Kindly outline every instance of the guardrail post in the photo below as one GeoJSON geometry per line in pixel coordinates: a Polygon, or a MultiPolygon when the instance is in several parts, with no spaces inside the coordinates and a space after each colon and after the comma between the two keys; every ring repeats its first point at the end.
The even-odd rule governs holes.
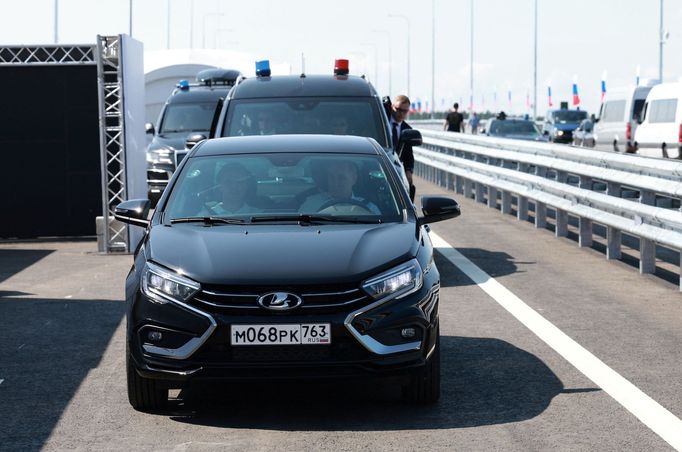
{"type": "Polygon", "coordinates": [[[564,210],[556,209],[556,216],[555,237],[566,237],[568,234],[568,213],[564,210]]]}
{"type": "MultiPolygon", "coordinates": [[[[622,240],[622,235],[621,231],[613,227],[609,226],[607,228],[607,241],[606,258],[609,260],[619,260],[622,256],[621,246],[622,240]]],[[[621,197],[621,187],[618,183],[608,182],[607,185],[607,195],[617,197],[621,197]]]]}
{"type": "Polygon", "coordinates": [[[579,247],[591,247],[593,242],[592,233],[592,221],[588,219],[580,217],[579,220],[579,247]]]}
{"type": "Polygon", "coordinates": [[[497,188],[492,186],[488,186],[488,190],[487,203],[488,207],[492,208],[496,208],[497,206],[497,192],[498,192],[497,188]]]}
{"type": "Polygon", "coordinates": [[[455,185],[455,192],[461,195],[464,191],[464,180],[461,176],[455,175],[455,181],[454,179],[455,185]]]}
{"type": "Polygon", "coordinates": [[[464,197],[468,199],[472,198],[472,190],[473,192],[472,181],[469,179],[465,179],[464,182],[464,197]]]}
{"type": "MultiPolygon", "coordinates": [[[[643,238],[640,238],[640,257],[639,270],[641,274],[650,273],[654,273],[656,268],[656,246],[654,241],[643,238]]],[[[655,205],[656,200],[656,196],[654,192],[644,190],[640,190],[640,203],[650,205],[655,205]]]]}
{"type": "Polygon", "coordinates": [[[500,209],[502,214],[510,214],[511,212],[512,196],[511,192],[506,191],[502,191],[501,194],[501,205],[500,209]]]}
{"type": "Polygon", "coordinates": [[[535,203],[535,228],[545,228],[547,223],[546,219],[547,215],[547,207],[545,203],[539,201],[535,203]]]}
{"type": "MultiPolygon", "coordinates": [[[[592,233],[592,221],[586,218],[580,217],[579,220],[579,247],[591,247],[593,242],[592,233]]],[[[590,177],[581,175],[579,181],[579,188],[591,190],[592,184],[592,178],[590,177]]]]}
{"type": "Polygon", "coordinates": [[[481,203],[485,202],[484,197],[484,188],[485,188],[484,184],[477,182],[476,181],[475,186],[475,201],[481,203]]]}
{"type": "Polygon", "coordinates": [[[517,219],[520,221],[528,221],[528,198],[518,195],[517,196],[517,219]]]}

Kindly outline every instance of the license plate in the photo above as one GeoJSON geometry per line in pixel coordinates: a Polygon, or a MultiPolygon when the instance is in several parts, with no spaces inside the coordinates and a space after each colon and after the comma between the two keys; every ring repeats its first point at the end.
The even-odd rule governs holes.
{"type": "Polygon", "coordinates": [[[271,324],[259,325],[232,325],[231,330],[231,345],[314,345],[319,344],[326,345],[331,343],[330,323],[321,323],[319,324],[279,324],[275,325],[271,324]]]}

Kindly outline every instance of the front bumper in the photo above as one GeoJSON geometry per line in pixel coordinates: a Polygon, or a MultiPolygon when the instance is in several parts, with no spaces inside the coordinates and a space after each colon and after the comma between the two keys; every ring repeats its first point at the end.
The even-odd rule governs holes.
{"type": "Polygon", "coordinates": [[[162,305],[152,302],[137,289],[128,320],[128,338],[132,360],[139,374],[145,377],[166,381],[171,386],[181,386],[191,380],[217,379],[224,380],[331,378],[405,376],[424,365],[436,342],[438,315],[439,278],[435,268],[425,275],[424,284],[420,290],[403,298],[379,302],[361,300],[348,307],[296,309],[287,313],[267,311],[263,309],[237,309],[211,306],[192,300],[185,306],[173,303],[162,305]],[[231,346],[231,324],[265,324],[331,323],[331,345],[272,345],[231,346]],[[166,343],[152,343],[148,340],[149,332],[157,330],[163,332],[166,343]],[[402,339],[400,331],[408,327],[416,328],[416,338],[402,339]]]}

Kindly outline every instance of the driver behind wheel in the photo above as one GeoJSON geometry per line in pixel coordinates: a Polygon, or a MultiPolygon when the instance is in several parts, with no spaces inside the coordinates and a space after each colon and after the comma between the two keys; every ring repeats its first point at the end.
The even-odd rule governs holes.
{"type": "Polygon", "coordinates": [[[302,213],[352,214],[364,215],[375,214],[381,214],[380,209],[373,203],[355,194],[353,190],[358,178],[358,167],[350,160],[330,162],[326,167],[326,190],[312,195],[306,198],[299,210],[302,213]]]}

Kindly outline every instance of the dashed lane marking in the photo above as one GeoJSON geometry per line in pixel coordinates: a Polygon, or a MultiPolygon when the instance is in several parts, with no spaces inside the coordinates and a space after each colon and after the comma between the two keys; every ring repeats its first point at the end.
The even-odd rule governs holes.
{"type": "Polygon", "coordinates": [[[445,257],[463,272],[486,293],[524,325],[577,369],[601,388],[649,428],[677,450],[682,450],[682,421],[677,417],[615,371],[535,311],[514,294],[456,250],[450,244],[432,231],[430,235],[434,246],[445,257]]]}

